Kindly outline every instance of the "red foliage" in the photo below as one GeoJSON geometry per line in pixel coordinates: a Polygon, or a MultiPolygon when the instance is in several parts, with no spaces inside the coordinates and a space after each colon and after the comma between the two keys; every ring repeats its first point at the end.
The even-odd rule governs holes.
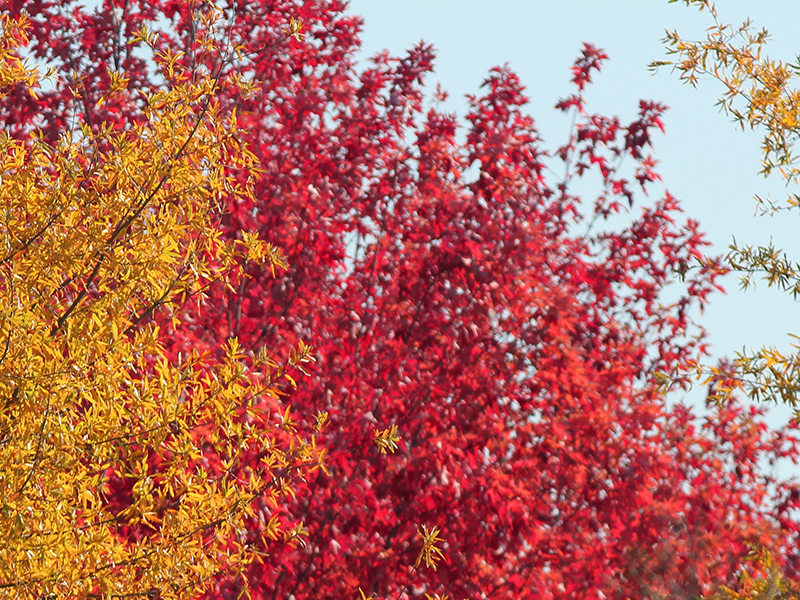
{"type": "MultiPolygon", "coordinates": [[[[219,38],[243,44],[242,57],[223,65],[217,52],[197,46],[198,27],[188,3],[165,1],[106,3],[97,13],[68,2],[6,1],[11,12],[25,8],[34,18],[32,54],[62,69],[63,82],[34,99],[12,95],[1,104],[6,128],[20,134],[37,123],[52,137],[79,118],[122,126],[136,115],[136,93],[162,84],[128,40],[143,23],[162,32],[159,44],[183,51],[185,70],[222,68],[221,101],[237,108],[264,171],[256,205],[229,205],[222,217],[230,236],[253,230],[286,252],[291,268],[278,276],[251,266],[234,289],[213,289],[200,314],[188,315],[173,335],[172,348],[213,347],[230,335],[252,349],[265,345],[282,354],[300,337],[317,347],[317,365],[283,401],[310,431],[317,411],[327,411],[331,423],[316,439],[329,452],[328,471],[300,484],[296,502],[276,508],[259,503],[248,537],[269,555],[247,573],[255,598],[355,598],[359,587],[382,598],[446,593],[455,598],[695,597],[730,579],[751,542],[772,545],[791,570],[798,567],[797,488],[764,475],[759,466],[778,457],[797,458],[795,431],[768,432],[758,411],[733,404],[714,409],[701,421],[682,405],[669,407],[653,382],[656,371],[671,372],[703,348],[689,308],[704,305],[719,273],[718,262],[705,256],[697,222],[681,220],[679,204],[670,194],[643,205],[645,186],[659,179],[650,150],[653,128],[662,129],[663,105],[643,101],[632,123],[588,112],[582,93],[606,55],[587,44],[572,70],[575,92],[556,106],[577,116],[567,144],[548,153],[526,111],[524,89],[512,71],[495,68],[471,102],[465,131],[456,116],[425,108],[423,79],[432,69],[433,49],[422,43],[400,58],[381,53],[359,71],[354,60],[360,24],[338,1],[239,0],[225,9],[228,20],[219,38]],[[305,548],[267,541],[258,531],[276,510],[289,522],[302,521],[310,533],[305,548]],[[420,550],[419,524],[442,528],[447,560],[435,571],[413,565],[420,550]],[[107,69],[122,69],[132,78],[129,94],[98,111],[95,98],[108,82],[107,69]],[[396,455],[380,455],[373,434],[396,423],[403,441],[396,455]],[[229,94],[224,81],[232,72],[253,80],[256,90],[248,99],[229,94]],[[290,18],[303,19],[305,38],[289,36],[290,18]],[[600,183],[599,192],[588,196],[583,176],[600,183]]],[[[235,598],[242,582],[220,582],[213,595],[235,598]]]]}

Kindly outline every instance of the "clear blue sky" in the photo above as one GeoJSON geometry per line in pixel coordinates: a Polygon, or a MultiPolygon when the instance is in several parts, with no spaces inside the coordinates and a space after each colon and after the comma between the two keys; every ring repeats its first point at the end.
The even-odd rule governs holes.
{"type": "MultiPolygon", "coordinates": [[[[494,0],[351,0],[349,11],[364,17],[364,58],[386,48],[397,55],[421,40],[433,43],[437,51],[436,72],[427,82],[431,87],[439,82],[451,95],[447,109],[465,114],[464,94],[475,93],[491,67],[506,63],[519,74],[531,100],[530,111],[550,148],[565,141],[569,123],[552,108],[556,101],[569,92],[570,67],[585,40],[605,49],[611,58],[587,94],[591,110],[633,118],[640,98],[657,100],[671,106],[665,118],[666,136],[656,135],[654,152],[665,187],[681,201],[687,215],[697,219],[719,253],[724,253],[733,238],[756,245],[773,240],[800,261],[800,220],[795,212],[773,217],[756,217],[753,193],[783,197],[783,182],[759,177],[760,160],[759,137],[754,133],[741,131],[713,106],[721,88],[713,81],[701,82],[697,90],[680,83],[677,75],[664,68],[653,75],[646,65],[665,56],[661,39],[666,29],[676,30],[685,38],[700,39],[713,22],[709,14],[663,0],[494,0]]],[[[756,289],[741,293],[735,276],[724,280],[728,295],[715,294],[707,311],[697,318],[709,331],[712,350],[716,356],[732,356],[736,350],[769,344],[788,351],[788,332],[800,334],[797,304],[787,295],[760,282],[756,289]]],[[[757,28],[765,27],[771,32],[770,56],[792,61],[800,49],[796,34],[800,16],[800,2],[771,0],[759,1],[719,0],[720,21],[739,24],[749,16],[757,28]]],[[[789,411],[777,411],[773,416],[776,422],[788,418],[789,411]]],[[[695,390],[689,399],[699,401],[704,394],[695,390]]]]}

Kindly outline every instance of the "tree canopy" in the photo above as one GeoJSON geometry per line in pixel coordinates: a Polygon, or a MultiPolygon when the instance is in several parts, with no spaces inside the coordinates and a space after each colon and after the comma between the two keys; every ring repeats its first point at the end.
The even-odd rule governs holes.
{"type": "Polygon", "coordinates": [[[754,546],[767,548],[776,564],[793,574],[798,564],[797,486],[762,472],[763,463],[798,456],[796,429],[767,430],[761,410],[727,397],[702,418],[664,398],[660,374],[680,372],[704,349],[702,331],[688,316],[717,286],[723,263],[709,254],[698,224],[682,215],[678,199],[660,189],[652,146],[666,107],[645,99],[632,122],[591,111],[584,94],[608,56],[586,43],[573,67],[571,88],[555,107],[575,118],[563,144],[541,141],[519,78],[507,68],[492,69],[463,119],[438,109],[443,90],[428,95],[423,81],[433,68],[433,47],[421,43],[401,56],[380,53],[364,66],[355,62],[360,22],[337,1],[186,3],[159,0],[87,7],[61,2],[8,2],[10,16],[30,16],[28,53],[55,69],[54,83],[33,96],[22,72],[10,76],[0,108],[8,155],[20,157],[2,169],[4,206],[3,242],[18,258],[2,262],[2,330],[8,351],[0,364],[4,406],[0,426],[10,448],[0,469],[8,561],[0,561],[0,586],[19,595],[195,597],[316,598],[522,597],[555,598],[698,597],[735,582],[741,563],[754,546]]]}

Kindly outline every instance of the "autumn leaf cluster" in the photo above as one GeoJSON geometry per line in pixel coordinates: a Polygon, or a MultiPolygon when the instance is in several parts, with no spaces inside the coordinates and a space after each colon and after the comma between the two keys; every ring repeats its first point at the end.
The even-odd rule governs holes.
{"type": "MultiPolygon", "coordinates": [[[[227,174],[228,157],[236,157],[238,169],[252,169],[252,157],[240,144],[234,115],[223,115],[213,100],[217,82],[207,77],[148,94],[139,120],[122,132],[105,125],[94,131],[86,122],[49,144],[34,132],[25,139],[0,136],[1,209],[0,362],[1,511],[0,584],[6,597],[105,597],[154,593],[163,598],[192,596],[206,587],[209,577],[240,569],[256,557],[238,540],[253,497],[279,498],[289,490],[292,478],[319,458],[305,442],[298,440],[289,451],[238,416],[257,421],[269,418],[254,399],[277,395],[276,383],[288,375],[289,364],[307,361],[311,349],[305,348],[284,365],[265,357],[259,362],[260,378],[248,377],[237,339],[230,338],[216,357],[193,351],[174,359],[166,359],[159,325],[149,320],[154,311],[163,311],[175,320],[200,301],[208,284],[226,279],[250,257],[282,268],[280,255],[254,237],[223,241],[213,216],[218,202],[251,195],[249,188],[227,174]],[[263,453],[261,462],[248,469],[246,479],[229,474],[246,449],[263,453]],[[223,468],[209,468],[209,456],[214,456],[223,468]]],[[[2,87],[33,85],[36,76],[12,52],[25,38],[25,21],[3,17],[2,87]]]]}

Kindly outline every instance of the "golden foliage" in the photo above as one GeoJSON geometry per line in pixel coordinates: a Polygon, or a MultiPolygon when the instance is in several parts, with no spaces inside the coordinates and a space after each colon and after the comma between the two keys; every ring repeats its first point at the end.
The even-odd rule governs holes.
{"type": "MultiPolygon", "coordinates": [[[[676,31],[668,32],[664,40],[670,60],[653,62],[651,67],[670,66],[679,73],[682,80],[694,86],[704,77],[720,82],[724,88],[717,104],[740,125],[761,132],[763,153],[761,173],[765,176],[777,174],[789,186],[800,182],[800,159],[795,148],[800,132],[800,65],[769,59],[765,52],[769,36],[765,29],[755,30],[749,20],[737,27],[721,22],[715,5],[708,0],[682,0],[687,4],[709,13],[714,21],[704,40],[685,40],[676,31]]],[[[800,347],[794,344],[791,352],[783,354],[774,348],[738,353],[731,368],[710,368],[697,361],[695,365],[696,376],[705,384],[713,384],[716,399],[722,400],[735,390],[742,390],[755,400],[768,400],[798,406],[798,377],[800,373],[800,347]]],[[[772,244],[755,247],[734,241],[727,257],[728,266],[740,275],[741,287],[748,288],[759,278],[796,298],[800,297],[800,264],[772,244]]],[[[797,210],[800,205],[800,196],[790,192],[784,201],[754,196],[761,212],[766,215],[783,210],[797,210]]]]}
{"type": "Polygon", "coordinates": [[[771,555],[763,549],[751,552],[744,568],[740,571],[738,584],[735,588],[731,588],[723,586],[718,593],[713,596],[711,600],[787,600],[800,598],[800,586],[782,576],[780,569],[771,555]]]}
{"type": "MultiPolygon", "coordinates": [[[[742,127],[749,127],[763,132],[762,147],[764,155],[761,172],[766,176],[776,170],[789,182],[796,183],[800,174],[797,156],[794,151],[800,106],[800,91],[796,86],[800,70],[799,66],[766,57],[765,50],[769,35],[765,29],[755,31],[750,20],[737,27],[720,22],[715,5],[707,0],[684,0],[688,4],[694,4],[702,10],[708,9],[715,23],[707,31],[707,39],[698,41],[684,40],[676,31],[668,32],[664,40],[668,55],[675,56],[674,60],[652,62],[652,67],[670,66],[679,72],[681,80],[696,86],[701,77],[711,77],[724,85],[724,91],[717,104],[742,127]]],[[[790,195],[790,204],[796,205],[798,197],[790,195]]]]}
{"type": "MultiPolygon", "coordinates": [[[[245,518],[253,515],[252,500],[261,497],[276,503],[281,495],[291,493],[292,478],[318,466],[321,454],[291,431],[276,441],[263,433],[267,418],[259,409],[260,399],[277,395],[276,383],[311,358],[311,347],[301,345],[282,366],[262,352],[254,362],[233,338],[216,358],[195,354],[172,356],[165,349],[161,330],[149,320],[155,311],[169,311],[176,327],[190,302],[196,309],[207,285],[227,278],[244,260],[261,260],[274,269],[286,267],[280,251],[248,234],[239,241],[222,242],[214,222],[220,197],[250,194],[246,178],[256,176],[252,155],[238,143],[235,115],[224,115],[214,103],[215,81],[197,77],[148,96],[142,121],[123,132],[77,128],[52,147],[34,135],[22,142],[0,135],[0,504],[0,590],[5,598],[193,597],[216,575],[233,572],[257,557],[243,535],[245,518]],[[244,454],[263,456],[257,465],[243,462],[244,454]],[[237,179],[228,174],[230,161],[236,161],[237,179]]],[[[35,83],[35,74],[23,67],[13,50],[24,41],[24,23],[3,19],[0,46],[0,89],[35,83]]],[[[301,523],[282,533],[280,521],[272,516],[266,534],[300,544],[306,532],[301,523]]],[[[113,94],[124,88],[125,78],[117,77],[113,94]]]]}
{"type": "Polygon", "coordinates": [[[0,18],[0,98],[8,93],[9,88],[20,83],[27,84],[29,90],[33,86],[36,80],[36,71],[27,68],[15,52],[16,47],[29,43],[26,31],[28,20],[25,16],[21,16],[17,19],[13,19],[3,14],[0,18]]]}
{"type": "Polygon", "coordinates": [[[374,436],[376,445],[380,453],[384,454],[388,453],[393,454],[396,450],[401,439],[398,434],[397,424],[383,430],[376,430],[374,436]]]}
{"type": "Polygon", "coordinates": [[[440,530],[435,526],[429,530],[426,525],[422,525],[419,530],[419,535],[422,537],[423,545],[413,567],[416,568],[422,563],[436,571],[438,561],[444,559],[444,555],[442,549],[436,544],[441,544],[444,540],[439,537],[440,530]]]}

